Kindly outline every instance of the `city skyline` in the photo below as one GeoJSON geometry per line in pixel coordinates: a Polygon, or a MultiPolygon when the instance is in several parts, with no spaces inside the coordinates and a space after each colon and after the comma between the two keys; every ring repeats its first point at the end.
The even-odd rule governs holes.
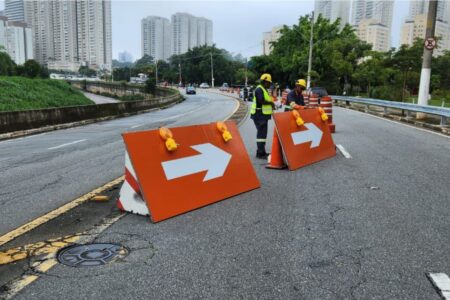
{"type": "MultiPolygon", "coordinates": [[[[118,59],[118,52],[129,51],[135,59],[141,58],[141,19],[153,15],[170,19],[172,15],[178,12],[184,12],[207,18],[214,22],[214,42],[217,47],[225,49],[234,54],[240,53],[244,56],[248,57],[262,54],[262,33],[269,31],[273,27],[285,24],[289,26],[297,23],[299,17],[311,13],[314,9],[314,1],[277,1],[277,10],[273,10],[273,2],[266,1],[144,1],[118,1],[112,0],[113,52],[113,58],[118,59]],[[269,17],[261,17],[267,14],[269,17]]],[[[391,46],[399,47],[401,26],[409,12],[409,1],[394,1],[394,17],[391,35],[391,46]]],[[[4,9],[4,1],[0,1],[0,10],[4,9]]]]}

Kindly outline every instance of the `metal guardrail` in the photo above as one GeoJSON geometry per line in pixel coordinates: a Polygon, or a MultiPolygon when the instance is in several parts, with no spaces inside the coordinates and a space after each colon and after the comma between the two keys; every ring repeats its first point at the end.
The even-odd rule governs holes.
{"type": "Polygon", "coordinates": [[[386,115],[388,108],[400,109],[406,111],[407,117],[409,119],[411,112],[416,112],[429,114],[436,115],[441,117],[441,121],[440,125],[445,127],[446,123],[446,119],[450,117],[450,108],[431,106],[399,102],[385,100],[381,100],[369,98],[365,98],[342,96],[331,96],[336,101],[343,101],[356,103],[366,105],[366,113],[370,106],[376,106],[383,107],[386,115]]]}

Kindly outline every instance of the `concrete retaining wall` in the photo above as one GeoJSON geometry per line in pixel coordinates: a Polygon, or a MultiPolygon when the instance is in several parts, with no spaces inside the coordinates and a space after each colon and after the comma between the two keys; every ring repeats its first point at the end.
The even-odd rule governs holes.
{"type": "Polygon", "coordinates": [[[68,81],[73,87],[93,93],[99,94],[106,93],[118,96],[131,95],[136,94],[140,94],[144,96],[146,100],[151,100],[157,97],[166,97],[172,95],[173,93],[172,91],[166,88],[161,88],[157,87],[154,95],[144,93],[144,86],[126,84],[124,83],[98,82],[79,81],[68,81]]]}
{"type": "Polygon", "coordinates": [[[120,116],[145,110],[166,106],[181,101],[183,98],[178,93],[174,95],[172,91],[167,91],[172,96],[152,98],[152,100],[134,101],[130,101],[115,103],[111,103],[68,107],[44,109],[24,111],[4,112],[0,112],[0,133],[10,132],[37,128],[45,126],[76,122],[86,120],[102,118],[112,116],[120,116]]]}

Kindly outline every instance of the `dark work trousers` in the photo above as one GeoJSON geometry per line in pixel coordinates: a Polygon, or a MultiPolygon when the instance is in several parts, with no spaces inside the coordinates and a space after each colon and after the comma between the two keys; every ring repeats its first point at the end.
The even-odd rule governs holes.
{"type": "Polygon", "coordinates": [[[268,119],[266,118],[254,118],[253,120],[255,124],[257,131],[257,135],[256,139],[257,143],[257,155],[262,155],[266,154],[265,146],[267,138],[268,126],[268,119]]]}

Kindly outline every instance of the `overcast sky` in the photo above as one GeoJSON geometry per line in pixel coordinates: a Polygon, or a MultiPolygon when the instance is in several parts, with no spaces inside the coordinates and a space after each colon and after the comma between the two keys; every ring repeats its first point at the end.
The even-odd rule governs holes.
{"type": "MultiPolygon", "coordinates": [[[[171,0],[161,1],[112,0],[113,40],[113,57],[117,58],[118,53],[125,50],[131,53],[135,59],[141,57],[141,50],[140,23],[141,19],[147,16],[159,16],[168,18],[176,12],[187,12],[199,17],[205,17],[213,21],[213,40],[219,48],[223,48],[235,54],[240,53],[246,57],[261,54],[262,50],[262,32],[270,31],[273,26],[286,24],[291,25],[297,22],[299,17],[309,13],[314,9],[314,0],[280,1],[257,0],[239,1],[235,0],[221,1],[210,0],[194,1],[182,0],[175,1],[171,0]]],[[[409,0],[396,0],[394,6],[394,13],[392,33],[392,46],[397,47],[400,39],[400,25],[408,14],[409,0]]],[[[4,5],[4,1],[0,0],[0,11],[4,5]]]]}

